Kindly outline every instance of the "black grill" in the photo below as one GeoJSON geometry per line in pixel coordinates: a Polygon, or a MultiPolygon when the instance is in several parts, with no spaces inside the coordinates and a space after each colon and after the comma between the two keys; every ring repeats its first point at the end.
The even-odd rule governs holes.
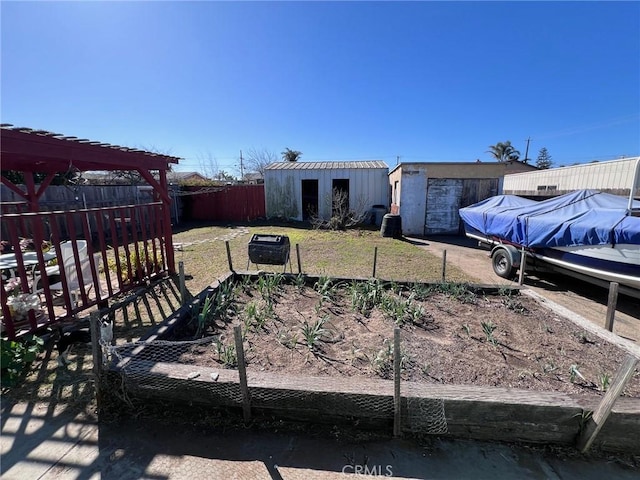
{"type": "Polygon", "coordinates": [[[290,249],[290,242],[288,236],[284,235],[254,234],[249,242],[248,249],[249,261],[255,264],[276,265],[285,265],[289,261],[290,249]]]}

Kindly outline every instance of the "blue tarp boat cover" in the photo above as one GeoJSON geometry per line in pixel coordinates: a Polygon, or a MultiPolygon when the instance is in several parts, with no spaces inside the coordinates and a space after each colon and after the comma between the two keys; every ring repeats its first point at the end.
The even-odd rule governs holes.
{"type": "MultiPolygon", "coordinates": [[[[565,195],[538,202],[511,195],[499,195],[462,209],[459,212],[466,228],[470,227],[488,237],[496,237],[504,241],[527,247],[553,247],[614,244],[640,244],[640,218],[628,215],[628,199],[594,190],[580,190],[565,195]]],[[[634,201],[633,209],[640,208],[640,202],[634,201]]]]}

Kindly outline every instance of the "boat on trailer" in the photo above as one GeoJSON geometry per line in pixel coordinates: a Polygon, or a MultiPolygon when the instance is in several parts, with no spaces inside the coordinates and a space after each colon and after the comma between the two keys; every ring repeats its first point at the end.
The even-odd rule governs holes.
{"type": "Polygon", "coordinates": [[[495,274],[505,278],[513,278],[524,259],[525,269],[546,270],[567,274],[606,287],[612,282],[618,282],[622,293],[640,298],[640,201],[634,200],[633,194],[637,185],[633,185],[629,199],[596,190],[580,190],[543,201],[536,201],[512,195],[499,195],[462,209],[459,213],[464,225],[466,235],[492,247],[491,256],[495,274]]]}

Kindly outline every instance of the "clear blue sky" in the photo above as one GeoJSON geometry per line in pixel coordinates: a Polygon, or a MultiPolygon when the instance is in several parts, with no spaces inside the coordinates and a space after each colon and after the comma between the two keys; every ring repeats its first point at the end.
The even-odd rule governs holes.
{"type": "Polygon", "coordinates": [[[286,147],[303,152],[302,161],[379,159],[394,167],[397,161],[491,161],[487,146],[509,139],[524,157],[527,137],[531,137],[529,157],[535,160],[541,147],[546,147],[557,165],[640,155],[640,2],[410,2],[406,3],[322,2],[293,3],[159,2],[1,2],[1,122],[127,146],[149,148],[184,158],[176,170],[185,171],[209,169],[214,158],[219,169],[235,174],[240,150],[267,149],[279,155],[286,147]]]}

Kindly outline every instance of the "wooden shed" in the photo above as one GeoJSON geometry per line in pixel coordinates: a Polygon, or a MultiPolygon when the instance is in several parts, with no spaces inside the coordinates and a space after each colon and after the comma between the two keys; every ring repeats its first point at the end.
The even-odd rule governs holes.
{"type": "Polygon", "coordinates": [[[335,161],[331,162],[281,162],[273,163],[266,167],[264,175],[266,214],[267,218],[283,218],[293,220],[309,220],[315,216],[327,220],[331,218],[333,196],[336,191],[344,192],[348,199],[349,209],[355,211],[370,210],[379,205],[387,209],[389,205],[388,174],[388,166],[382,161],[335,161]]]}
{"type": "Polygon", "coordinates": [[[501,193],[505,174],[537,170],[536,167],[517,161],[487,163],[474,162],[399,163],[388,175],[392,193],[391,211],[401,215],[403,235],[459,234],[461,229],[458,209],[464,207],[501,193]]]}

